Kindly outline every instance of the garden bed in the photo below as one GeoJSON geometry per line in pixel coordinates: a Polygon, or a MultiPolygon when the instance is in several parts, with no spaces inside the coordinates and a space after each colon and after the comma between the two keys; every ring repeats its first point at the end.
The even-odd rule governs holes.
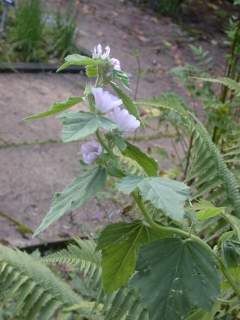
{"type": "Polygon", "coordinates": [[[76,11],[73,2],[69,2],[63,13],[61,7],[51,6],[40,0],[19,0],[13,6],[4,1],[0,5],[1,28],[0,33],[0,62],[22,63],[23,62],[27,63],[31,62],[38,63],[60,64],[65,56],[71,52],[89,54],[86,50],[82,50],[76,46],[77,27],[76,22],[76,11]]]}

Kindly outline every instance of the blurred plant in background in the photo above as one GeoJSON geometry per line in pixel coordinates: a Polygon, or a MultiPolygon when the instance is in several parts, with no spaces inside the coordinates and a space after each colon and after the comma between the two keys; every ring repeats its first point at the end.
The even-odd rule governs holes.
{"type": "Polygon", "coordinates": [[[72,12],[74,12],[74,10],[73,5],[70,5],[67,10],[66,14],[64,16],[58,11],[55,17],[55,23],[52,32],[53,52],[56,52],[58,56],[62,58],[71,52],[76,52],[77,48],[75,44],[76,24],[76,19],[72,12]]]}
{"type": "Polygon", "coordinates": [[[174,16],[180,12],[182,3],[185,1],[183,0],[150,0],[149,3],[151,7],[159,12],[164,15],[174,16]]]}
{"type": "Polygon", "coordinates": [[[40,60],[44,57],[44,53],[42,49],[42,44],[44,37],[44,32],[43,9],[39,0],[23,0],[18,3],[16,12],[16,16],[14,25],[9,32],[9,40],[11,44],[12,42],[11,50],[17,53],[21,61],[36,61],[40,60]]]}
{"type": "Polygon", "coordinates": [[[47,10],[41,0],[19,0],[16,5],[15,15],[11,14],[5,27],[5,33],[0,40],[0,60],[3,61],[32,62],[57,61],[61,59],[71,51],[79,52],[75,44],[76,28],[76,20],[74,6],[74,2],[70,0],[67,6],[66,12],[58,10],[57,12],[47,13],[47,10]]]}
{"type": "Polygon", "coordinates": [[[226,31],[227,37],[226,43],[229,48],[229,53],[226,57],[225,77],[218,81],[211,81],[212,65],[213,60],[209,53],[201,47],[190,46],[194,56],[194,64],[187,64],[175,68],[171,70],[171,74],[177,78],[185,87],[191,98],[198,102],[198,114],[202,106],[202,116],[211,135],[214,142],[223,150],[227,149],[240,138],[239,122],[240,102],[239,94],[235,91],[234,81],[239,82],[240,76],[240,20],[237,18],[232,18],[226,31]],[[221,87],[216,88],[216,83],[220,83],[221,87]]]}
{"type": "Polygon", "coordinates": [[[163,15],[174,17],[181,13],[181,9],[182,5],[185,0],[134,0],[135,3],[146,6],[163,15]]]}

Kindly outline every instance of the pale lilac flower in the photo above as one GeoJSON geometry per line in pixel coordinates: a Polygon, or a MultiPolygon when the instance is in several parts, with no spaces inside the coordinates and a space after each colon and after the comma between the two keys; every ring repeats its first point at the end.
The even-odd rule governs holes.
{"type": "Polygon", "coordinates": [[[122,131],[124,131],[128,132],[133,131],[139,127],[140,125],[140,121],[139,121],[125,109],[120,109],[119,107],[115,107],[109,114],[110,119],[117,124],[122,131]]]}
{"type": "Polygon", "coordinates": [[[121,67],[120,62],[119,60],[115,58],[111,58],[110,60],[114,70],[119,71],[121,71],[121,67]]]}
{"type": "Polygon", "coordinates": [[[112,65],[114,70],[119,71],[121,71],[120,61],[118,59],[114,58],[110,58],[110,51],[111,51],[109,46],[107,46],[105,47],[105,51],[103,51],[101,44],[98,44],[94,49],[92,54],[92,58],[95,59],[99,59],[108,60],[111,64],[112,65]]]}
{"type": "Polygon", "coordinates": [[[99,87],[100,88],[92,88],[92,94],[94,95],[96,108],[100,111],[104,113],[110,111],[116,107],[118,107],[122,104],[122,100],[108,92],[109,91],[104,91],[103,89],[99,87]]]}
{"type": "Polygon", "coordinates": [[[94,141],[89,141],[81,146],[81,154],[82,152],[83,162],[86,164],[90,164],[97,159],[102,152],[102,147],[98,142],[94,141]]]}

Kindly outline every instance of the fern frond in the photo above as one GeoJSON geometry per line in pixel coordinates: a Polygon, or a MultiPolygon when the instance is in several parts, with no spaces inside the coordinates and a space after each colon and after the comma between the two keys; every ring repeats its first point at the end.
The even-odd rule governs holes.
{"type": "Polygon", "coordinates": [[[207,131],[201,122],[181,103],[172,104],[172,99],[169,100],[166,95],[152,100],[138,102],[138,104],[145,106],[145,105],[175,113],[182,118],[182,124],[187,130],[189,135],[193,136],[193,150],[191,160],[190,169],[187,178],[187,182],[194,181],[194,185],[196,189],[194,196],[195,198],[212,195],[213,193],[222,195],[216,197],[214,201],[218,201],[218,204],[227,203],[231,206],[235,214],[240,218],[240,198],[239,185],[232,172],[228,168],[223,158],[215,144],[212,141],[207,131]]]}
{"type": "Polygon", "coordinates": [[[102,314],[105,320],[149,320],[146,308],[142,305],[139,297],[133,289],[127,288],[122,288],[111,294],[106,294],[102,288],[101,279],[100,253],[96,249],[96,243],[92,240],[85,240],[77,239],[74,244],[69,245],[68,248],[56,253],[43,258],[43,261],[48,264],[59,264],[67,266],[72,266],[83,274],[83,278],[88,288],[95,291],[96,297],[96,301],[95,308],[99,305],[103,305],[102,314]]]}
{"type": "Polygon", "coordinates": [[[29,255],[18,250],[11,249],[0,244],[0,289],[2,297],[8,298],[9,297],[17,301],[18,307],[18,312],[22,319],[31,320],[38,319],[38,318],[46,320],[51,319],[57,312],[61,311],[64,307],[73,305],[79,303],[81,297],[74,292],[61,280],[56,277],[49,268],[38,260],[29,255]]]}
{"type": "Polygon", "coordinates": [[[87,240],[75,239],[75,243],[69,245],[67,249],[64,249],[58,252],[51,254],[47,256],[42,259],[43,262],[49,265],[58,265],[71,266],[81,272],[86,282],[87,287],[91,288],[91,289],[95,290],[99,287],[100,283],[101,274],[99,266],[100,266],[100,253],[96,249],[96,243],[92,240],[87,240]]]}
{"type": "Polygon", "coordinates": [[[235,92],[236,96],[240,96],[240,83],[230,78],[222,77],[217,79],[207,78],[195,78],[201,81],[215,83],[223,85],[227,87],[231,90],[235,92]]]}
{"type": "Polygon", "coordinates": [[[83,263],[91,263],[96,265],[100,264],[100,255],[96,250],[96,245],[94,241],[93,240],[89,240],[75,239],[73,244],[68,245],[67,249],[64,249],[60,251],[49,255],[42,258],[42,262],[43,261],[47,264],[53,264],[74,265],[80,265],[83,263]]]}

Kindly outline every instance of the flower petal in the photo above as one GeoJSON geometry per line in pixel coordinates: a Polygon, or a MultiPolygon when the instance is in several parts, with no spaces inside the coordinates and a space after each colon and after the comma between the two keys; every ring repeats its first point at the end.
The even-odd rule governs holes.
{"type": "Polygon", "coordinates": [[[122,100],[108,92],[109,91],[105,91],[101,88],[92,88],[92,92],[94,96],[96,108],[100,111],[104,113],[110,111],[116,107],[120,106],[122,104],[122,100]]]}
{"type": "Polygon", "coordinates": [[[81,151],[83,159],[83,162],[87,164],[90,164],[97,159],[102,152],[102,147],[99,143],[94,140],[86,143],[81,146],[81,151]]]}
{"type": "Polygon", "coordinates": [[[120,109],[119,107],[115,107],[111,113],[109,115],[110,119],[116,123],[122,131],[127,131],[125,132],[133,131],[139,127],[140,125],[140,121],[138,120],[125,109],[120,109]]]}

